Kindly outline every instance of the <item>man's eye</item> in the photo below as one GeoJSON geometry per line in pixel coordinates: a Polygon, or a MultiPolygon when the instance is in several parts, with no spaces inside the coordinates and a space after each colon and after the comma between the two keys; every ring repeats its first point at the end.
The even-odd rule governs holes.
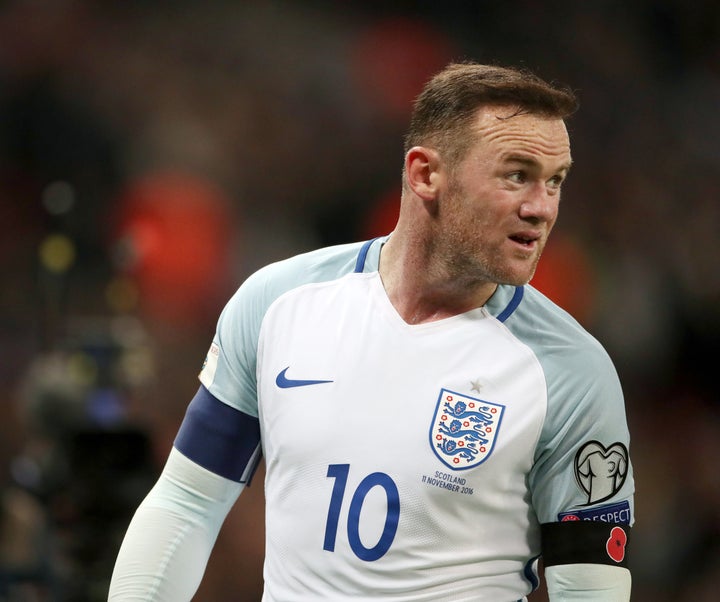
{"type": "Polygon", "coordinates": [[[554,189],[560,188],[561,184],[563,183],[564,179],[562,176],[554,176],[548,180],[548,185],[552,188],[556,188],[554,189]]]}
{"type": "Polygon", "coordinates": [[[519,184],[523,183],[527,180],[524,172],[519,171],[517,172],[512,172],[507,175],[507,177],[511,182],[519,184]]]}

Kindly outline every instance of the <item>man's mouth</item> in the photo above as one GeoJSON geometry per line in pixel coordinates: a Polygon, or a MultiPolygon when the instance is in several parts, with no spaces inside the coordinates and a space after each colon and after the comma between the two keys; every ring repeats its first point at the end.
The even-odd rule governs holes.
{"type": "Polygon", "coordinates": [[[532,247],[539,238],[539,236],[531,234],[516,234],[509,237],[512,241],[517,243],[526,247],[532,247]]]}

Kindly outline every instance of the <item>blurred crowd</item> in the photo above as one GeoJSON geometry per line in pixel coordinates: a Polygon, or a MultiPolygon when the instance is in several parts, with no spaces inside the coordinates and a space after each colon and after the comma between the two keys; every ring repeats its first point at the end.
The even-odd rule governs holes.
{"type": "MultiPolygon", "coordinates": [[[[221,307],[241,281],[261,265],[310,248],[389,233],[397,211],[404,132],[412,99],[426,79],[450,60],[474,60],[527,66],[548,79],[568,82],[580,96],[581,109],[570,121],[575,166],[565,188],[560,220],[533,284],[573,313],[612,353],[625,388],[637,485],[633,600],[659,602],[716,601],[720,565],[720,401],[712,375],[720,353],[720,263],[717,249],[720,203],[720,4],[710,0],[598,0],[397,2],[308,0],[9,0],[0,5],[0,369],[0,602],[104,601],[114,557],[130,515],[159,472],[190,398],[221,307]]],[[[232,511],[213,554],[198,600],[259,601],[262,556],[261,473],[232,511]]]]}

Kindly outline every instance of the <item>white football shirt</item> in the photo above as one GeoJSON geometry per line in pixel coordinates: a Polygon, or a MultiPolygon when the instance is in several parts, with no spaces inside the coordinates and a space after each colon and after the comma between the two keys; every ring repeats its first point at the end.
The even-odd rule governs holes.
{"type": "Polygon", "coordinates": [[[609,451],[626,454],[629,443],[621,389],[613,366],[602,347],[568,315],[533,288],[500,286],[486,306],[443,320],[417,325],[405,324],[387,298],[376,268],[382,239],[364,245],[343,245],[306,254],[266,267],[247,280],[225,308],[200,380],[214,397],[234,409],[259,419],[262,451],[266,461],[266,521],[265,602],[359,599],[406,601],[438,600],[511,601],[522,599],[538,584],[534,566],[540,553],[540,523],[559,521],[561,514],[603,502],[624,505],[632,512],[633,472],[626,455],[623,470],[608,468],[609,451]],[[590,460],[617,474],[601,474],[608,496],[591,498],[587,474],[577,475],[583,448],[595,452],[590,460]]]}

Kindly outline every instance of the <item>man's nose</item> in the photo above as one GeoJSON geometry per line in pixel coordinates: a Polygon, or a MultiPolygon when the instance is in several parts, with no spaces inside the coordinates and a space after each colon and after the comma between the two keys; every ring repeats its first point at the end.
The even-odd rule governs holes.
{"type": "Polygon", "coordinates": [[[520,217],[524,219],[530,219],[540,221],[551,221],[555,219],[557,215],[560,195],[558,190],[549,188],[544,182],[537,182],[528,188],[525,198],[520,207],[520,217]]]}

